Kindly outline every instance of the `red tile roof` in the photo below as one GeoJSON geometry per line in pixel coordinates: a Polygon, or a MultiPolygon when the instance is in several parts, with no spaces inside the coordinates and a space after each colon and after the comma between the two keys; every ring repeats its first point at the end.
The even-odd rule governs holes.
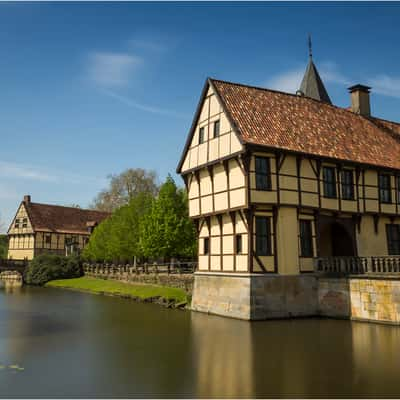
{"type": "Polygon", "coordinates": [[[308,98],[270,90],[217,80],[209,79],[224,105],[227,112],[235,125],[243,142],[342,160],[391,168],[400,169],[400,124],[375,118],[369,118],[358,115],[348,110],[308,98]]]}
{"type": "Polygon", "coordinates": [[[42,231],[77,234],[89,234],[88,227],[101,222],[106,218],[110,216],[110,214],[106,212],[69,207],[28,202],[23,202],[25,206],[34,231],[42,231]]]}

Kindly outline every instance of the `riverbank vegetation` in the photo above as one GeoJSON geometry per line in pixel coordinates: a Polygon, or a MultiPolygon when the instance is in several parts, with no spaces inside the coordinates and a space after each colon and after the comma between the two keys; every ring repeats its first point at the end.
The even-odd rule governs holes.
{"type": "Polygon", "coordinates": [[[73,278],[79,277],[83,275],[83,270],[81,262],[79,258],[75,256],[70,256],[68,257],[51,254],[44,254],[36,257],[31,261],[24,277],[27,284],[34,285],[43,285],[51,280],[73,278]]]}
{"type": "Polygon", "coordinates": [[[5,259],[7,258],[8,246],[8,239],[7,235],[0,235],[0,259],[5,259]]]}
{"type": "Polygon", "coordinates": [[[128,204],[120,207],[115,210],[111,217],[102,222],[94,231],[88,243],[83,252],[83,259],[94,261],[131,261],[135,259],[155,259],[162,258],[166,260],[174,258],[191,258],[195,256],[197,245],[195,230],[193,225],[188,216],[187,194],[185,190],[177,187],[172,177],[168,176],[165,182],[159,189],[157,196],[150,190],[135,191],[130,194],[128,204]]]}
{"type": "Polygon", "coordinates": [[[118,281],[106,280],[83,276],[79,278],[59,280],[54,280],[46,284],[47,287],[53,287],[69,289],[94,293],[99,294],[105,294],[133,298],[138,300],[147,301],[163,302],[167,304],[185,305],[188,301],[188,295],[181,289],[162,286],[123,283],[118,281]]]}

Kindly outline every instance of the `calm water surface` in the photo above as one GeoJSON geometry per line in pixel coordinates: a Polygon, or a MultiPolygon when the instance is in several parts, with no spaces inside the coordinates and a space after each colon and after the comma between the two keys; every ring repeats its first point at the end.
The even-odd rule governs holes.
{"type": "Polygon", "coordinates": [[[65,397],[320,397],[381,397],[400,397],[400,328],[396,327],[327,319],[286,320],[251,323],[195,313],[166,309],[150,304],[139,304],[126,300],[72,292],[58,289],[24,288],[11,294],[0,288],[0,397],[65,397]],[[23,370],[9,369],[10,365],[19,365],[23,370]]]}

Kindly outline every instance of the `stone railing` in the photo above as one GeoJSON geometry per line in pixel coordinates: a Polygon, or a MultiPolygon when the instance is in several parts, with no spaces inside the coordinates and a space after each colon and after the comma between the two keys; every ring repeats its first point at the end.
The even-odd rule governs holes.
{"type": "Polygon", "coordinates": [[[314,263],[314,268],[315,272],[320,273],[345,274],[347,275],[352,274],[400,274],[400,256],[371,256],[367,257],[323,257],[315,258],[314,263]]]}
{"type": "Polygon", "coordinates": [[[26,259],[19,260],[9,259],[0,259],[0,272],[5,271],[14,270],[12,271],[17,271],[22,274],[23,274],[25,270],[28,266],[30,262],[26,259]]]}
{"type": "Polygon", "coordinates": [[[85,263],[83,265],[85,275],[96,278],[116,280],[128,283],[135,283],[166,286],[178,288],[185,290],[188,294],[192,294],[194,279],[194,272],[198,263],[190,261],[191,262],[176,262],[167,264],[153,263],[149,263],[141,265],[125,264],[85,263]]]}
{"type": "Polygon", "coordinates": [[[171,263],[145,263],[140,265],[130,264],[94,263],[84,262],[83,265],[84,272],[87,274],[105,275],[114,276],[121,276],[145,274],[193,274],[195,271],[197,266],[197,262],[190,261],[188,262],[182,262],[179,261],[171,263]]]}

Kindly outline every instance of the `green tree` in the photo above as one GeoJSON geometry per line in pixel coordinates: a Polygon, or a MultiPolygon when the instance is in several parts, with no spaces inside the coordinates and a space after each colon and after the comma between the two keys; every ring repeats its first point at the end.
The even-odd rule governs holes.
{"type": "Polygon", "coordinates": [[[188,216],[187,196],[185,191],[178,188],[169,174],[164,184],[160,188],[159,195],[153,202],[150,211],[143,217],[140,232],[140,242],[144,256],[155,258],[161,257],[168,259],[179,257],[191,257],[195,255],[196,251],[196,236],[194,227],[188,216]]]}
{"type": "Polygon", "coordinates": [[[84,248],[83,256],[88,259],[95,260],[118,261],[131,261],[136,257],[140,257],[142,254],[140,244],[140,223],[141,219],[148,211],[152,203],[153,197],[150,193],[143,192],[134,196],[127,205],[120,207],[113,213],[111,217],[102,222],[94,231],[89,241],[88,245],[84,248]]]}
{"type": "Polygon", "coordinates": [[[7,235],[0,235],[0,259],[5,259],[7,258],[8,248],[8,239],[7,235]]]}
{"type": "Polygon", "coordinates": [[[141,193],[147,193],[154,196],[158,193],[157,176],[155,172],[139,168],[133,169],[132,168],[124,171],[118,175],[108,175],[109,187],[101,191],[96,197],[90,207],[98,210],[111,212],[127,204],[136,196],[141,193]]]}

